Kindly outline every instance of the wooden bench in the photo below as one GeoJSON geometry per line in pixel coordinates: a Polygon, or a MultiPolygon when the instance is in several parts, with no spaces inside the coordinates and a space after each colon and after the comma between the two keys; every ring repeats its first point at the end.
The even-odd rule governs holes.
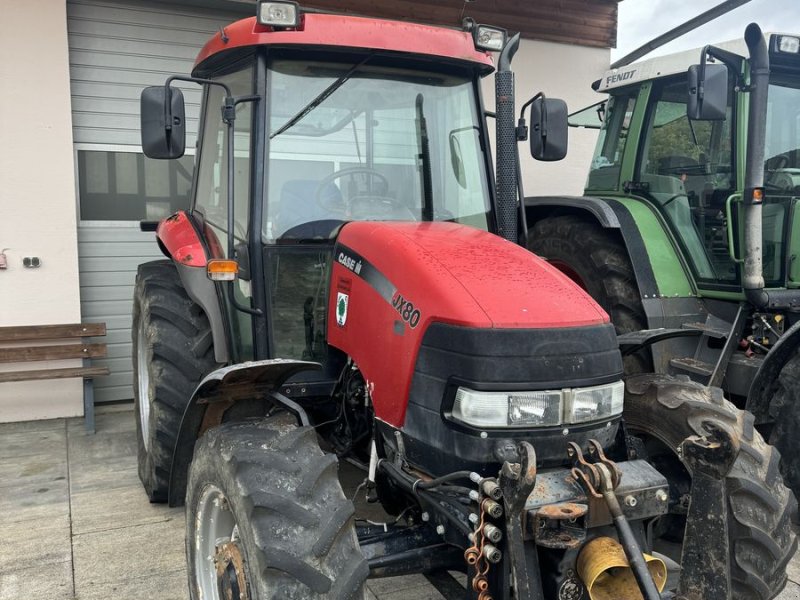
{"type": "Polygon", "coordinates": [[[84,383],[84,405],[85,427],[88,432],[95,433],[93,378],[110,374],[107,367],[91,366],[91,359],[105,357],[107,351],[105,343],[87,343],[84,338],[106,336],[106,323],[73,324],[0,327],[0,364],[21,363],[37,361],[61,360],[83,358],[83,367],[17,370],[0,372],[0,383],[39,380],[71,378],[82,378],[84,383]]]}

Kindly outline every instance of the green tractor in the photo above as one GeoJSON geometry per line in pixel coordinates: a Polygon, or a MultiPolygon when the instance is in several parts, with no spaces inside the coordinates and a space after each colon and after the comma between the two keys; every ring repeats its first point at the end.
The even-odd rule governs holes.
{"type": "Polygon", "coordinates": [[[800,434],[800,38],[796,35],[763,35],[757,24],[748,25],[743,40],[653,59],[610,70],[593,87],[607,98],[571,116],[571,126],[599,128],[599,137],[583,198],[529,197],[524,200],[527,248],[546,258],[588,291],[612,316],[625,356],[626,373],[649,372],[682,375],[709,386],[721,386],[731,401],[755,414],[757,424],[783,455],[782,473],[795,492],[800,491],[800,460],[791,440],[800,434]]]}

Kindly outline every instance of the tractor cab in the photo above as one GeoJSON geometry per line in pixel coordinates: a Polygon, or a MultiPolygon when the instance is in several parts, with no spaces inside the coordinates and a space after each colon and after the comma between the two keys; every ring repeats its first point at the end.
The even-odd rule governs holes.
{"type": "MultiPolygon", "coordinates": [[[[716,52],[725,59],[706,66],[710,75],[714,69],[720,83],[717,115],[689,114],[693,99],[687,66],[699,58],[699,51],[642,62],[608,72],[598,83],[598,89],[609,94],[607,99],[571,116],[571,125],[599,128],[600,138],[586,183],[586,195],[617,194],[642,198],[655,208],[671,231],[699,289],[709,295],[742,292],[745,224],[743,205],[745,189],[747,142],[754,135],[745,95],[740,92],[751,69],[744,42],[722,44],[716,52]]],[[[768,42],[770,66],[766,103],[759,118],[765,120],[763,146],[760,160],[764,170],[762,259],[764,284],[769,288],[791,288],[800,285],[800,266],[790,257],[796,253],[794,238],[800,238],[800,223],[795,209],[800,193],[800,57],[795,36],[771,35],[768,42]]]]}
{"type": "Polygon", "coordinates": [[[289,7],[296,21],[283,23],[269,12],[231,25],[208,43],[199,56],[191,78],[174,78],[164,87],[149,88],[143,95],[143,146],[152,156],[173,157],[182,151],[182,93],[171,82],[187,80],[206,86],[196,163],[191,219],[201,223],[209,243],[208,258],[236,260],[222,316],[230,322],[227,357],[237,361],[278,356],[326,363],[328,348],[325,342],[329,280],[335,239],[342,224],[355,221],[446,221],[495,232],[490,148],[479,90],[480,79],[495,70],[487,50],[500,50],[506,38],[503,31],[478,25],[474,31],[450,30],[406,23],[407,40],[398,38],[395,23],[316,13],[301,14],[292,3],[264,3],[276,10],[289,7]]]}

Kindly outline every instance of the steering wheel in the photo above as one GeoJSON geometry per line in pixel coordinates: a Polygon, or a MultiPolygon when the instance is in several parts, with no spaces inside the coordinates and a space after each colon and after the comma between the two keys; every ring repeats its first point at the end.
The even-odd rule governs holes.
{"type": "MultiPolygon", "coordinates": [[[[330,174],[320,180],[314,193],[315,200],[320,207],[331,213],[340,213],[348,216],[354,203],[363,203],[379,208],[380,212],[385,212],[389,209],[394,210],[403,210],[407,211],[407,207],[401,202],[388,196],[389,181],[383,174],[373,168],[360,166],[341,169],[330,174]],[[325,188],[338,179],[359,174],[365,175],[372,179],[377,179],[381,188],[380,193],[357,194],[341,203],[337,199],[325,198],[325,188]]],[[[375,188],[369,186],[370,190],[375,188]]]]}

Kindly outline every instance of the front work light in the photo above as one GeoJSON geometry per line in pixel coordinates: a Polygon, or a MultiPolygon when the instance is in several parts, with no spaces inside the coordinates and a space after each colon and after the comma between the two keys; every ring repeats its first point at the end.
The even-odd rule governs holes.
{"type": "Polygon", "coordinates": [[[624,382],[618,381],[610,384],[588,387],[557,390],[496,392],[477,391],[462,387],[457,390],[452,412],[453,419],[480,428],[535,427],[558,426],[566,424],[578,424],[610,418],[622,414],[624,397],[624,382]]]}
{"type": "Polygon", "coordinates": [[[783,53],[796,54],[800,53],[800,37],[789,36],[785,35],[778,35],[776,46],[778,51],[783,53]]]}
{"type": "Polygon", "coordinates": [[[505,45],[507,36],[507,32],[503,29],[484,25],[476,25],[473,29],[473,36],[476,49],[481,50],[497,52],[501,52],[505,45]]]}
{"type": "Polygon", "coordinates": [[[288,1],[260,1],[258,5],[258,11],[257,16],[259,24],[264,25],[281,28],[298,28],[300,11],[297,3],[288,1]]]}

